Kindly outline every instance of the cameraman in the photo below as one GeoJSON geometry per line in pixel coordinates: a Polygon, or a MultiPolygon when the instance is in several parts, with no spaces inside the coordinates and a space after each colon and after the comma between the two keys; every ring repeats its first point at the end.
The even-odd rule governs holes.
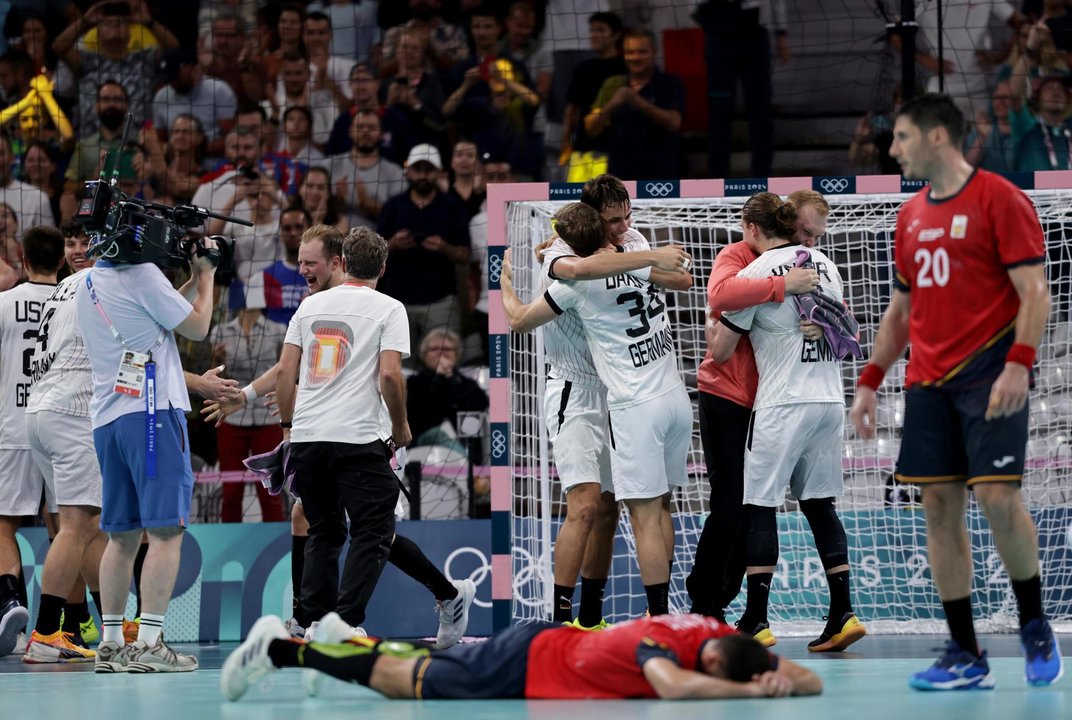
{"type": "MultiPolygon", "coordinates": [[[[96,657],[96,672],[182,672],[198,669],[197,658],[176,653],[164,643],[161,631],[178,570],[183,528],[187,525],[193,485],[185,413],[191,408],[173,331],[196,341],[207,337],[213,305],[214,256],[200,252],[191,262],[191,279],[176,291],[158,266],[143,262],[99,261],[78,288],[76,299],[77,316],[91,365],[93,392],[90,408],[96,450],[103,477],[101,528],[110,536],[100,567],[103,635],[96,657]],[[149,543],[142,579],[142,613],[138,640],[124,646],[122,622],[134,562],[144,529],[148,533],[149,543]]],[[[217,249],[214,240],[204,240],[206,251],[217,249]]]]}

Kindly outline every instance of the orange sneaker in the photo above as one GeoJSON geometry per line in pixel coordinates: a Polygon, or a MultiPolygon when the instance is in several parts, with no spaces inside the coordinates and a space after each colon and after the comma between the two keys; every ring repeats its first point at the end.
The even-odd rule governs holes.
{"type": "Polygon", "coordinates": [[[137,618],[133,621],[123,620],[123,633],[125,644],[131,644],[137,641],[140,629],[140,618],[137,618]]]}
{"type": "Polygon", "coordinates": [[[73,634],[69,632],[58,631],[49,635],[42,635],[35,630],[32,634],[26,648],[23,658],[23,663],[34,664],[65,663],[94,662],[95,658],[95,651],[75,644],[72,640],[73,634]]]}

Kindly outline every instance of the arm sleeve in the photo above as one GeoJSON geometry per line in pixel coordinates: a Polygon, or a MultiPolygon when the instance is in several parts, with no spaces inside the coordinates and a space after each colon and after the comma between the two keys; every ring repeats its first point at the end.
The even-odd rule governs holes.
{"type": "Polygon", "coordinates": [[[404,306],[400,303],[392,309],[385,322],[381,336],[380,351],[390,350],[399,351],[404,359],[410,356],[410,338],[407,313],[404,306]]]}
{"type": "Polygon", "coordinates": [[[288,344],[302,347],[301,327],[302,311],[302,307],[300,304],[289,323],[284,338],[284,344],[288,344]]]}
{"type": "Polygon", "coordinates": [[[720,319],[720,322],[739,334],[744,334],[749,332],[753,323],[758,305],[740,310],[728,313],[724,313],[720,319]]]}
{"type": "Polygon", "coordinates": [[[894,243],[894,275],[893,284],[895,289],[910,293],[914,272],[914,268],[905,256],[904,248],[905,243],[903,219],[905,215],[902,211],[898,216],[895,232],[894,243]]]}
{"type": "Polygon", "coordinates": [[[738,275],[748,264],[743,253],[735,250],[731,246],[718,254],[708,285],[708,305],[714,311],[720,313],[740,310],[768,302],[783,302],[785,294],[785,279],[773,276],[761,278],[753,278],[738,275]]]}
{"type": "Polygon", "coordinates": [[[583,297],[579,287],[579,283],[571,283],[556,279],[548,288],[544,295],[548,303],[558,315],[566,310],[582,305],[583,297]]]}
{"type": "Polygon", "coordinates": [[[1001,260],[1007,267],[1015,267],[1021,265],[1042,263],[1045,258],[1045,245],[1042,230],[1034,206],[1024,193],[1016,189],[1003,190],[993,193],[989,204],[990,212],[989,222],[995,230],[996,249],[1001,260]]]}
{"type": "Polygon", "coordinates": [[[656,658],[663,658],[669,660],[680,667],[681,663],[679,659],[672,649],[665,644],[657,641],[649,637],[644,637],[637,646],[636,651],[636,661],[638,666],[642,668],[649,661],[656,658]]]}
{"type": "Polygon", "coordinates": [[[170,331],[187,318],[193,310],[193,306],[175,289],[171,285],[161,271],[155,265],[143,264],[135,267],[141,268],[140,277],[132,276],[132,289],[139,298],[142,305],[153,319],[163,328],[170,331]]]}

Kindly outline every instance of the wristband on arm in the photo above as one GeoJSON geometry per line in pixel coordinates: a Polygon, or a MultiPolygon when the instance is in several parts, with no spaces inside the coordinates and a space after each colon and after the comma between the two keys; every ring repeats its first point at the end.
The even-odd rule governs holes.
{"type": "Polygon", "coordinates": [[[868,363],[864,368],[859,377],[858,382],[858,386],[865,386],[877,391],[885,376],[885,372],[878,366],[872,363],[868,363]]]}
{"type": "Polygon", "coordinates": [[[1011,347],[1006,356],[1006,363],[1013,363],[1021,365],[1030,370],[1034,363],[1036,355],[1036,349],[1028,344],[1020,343],[1014,343],[1011,347]]]}
{"type": "Polygon", "coordinates": [[[242,394],[244,395],[247,406],[252,404],[256,401],[257,394],[255,390],[251,384],[247,384],[242,390],[242,394]]]}

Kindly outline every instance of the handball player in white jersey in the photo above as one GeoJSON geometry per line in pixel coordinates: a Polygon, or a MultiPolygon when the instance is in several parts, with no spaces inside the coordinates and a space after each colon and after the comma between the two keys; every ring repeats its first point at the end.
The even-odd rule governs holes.
{"type": "Polygon", "coordinates": [[[0,293],[0,656],[9,654],[28,619],[27,610],[18,598],[21,561],[15,535],[23,516],[37,516],[44,491],[49,512],[56,512],[55,498],[34,463],[26,433],[25,408],[31,381],[28,357],[32,353],[44,302],[55,288],[57,272],[63,261],[63,236],[57,228],[36,225],[23,233],[22,244],[29,281],[0,293]]]}
{"type": "MultiPolygon", "coordinates": [[[[809,651],[841,651],[867,632],[851,610],[847,538],[833,504],[843,493],[841,453],[843,433],[844,400],[840,363],[825,337],[812,341],[800,333],[800,317],[795,298],[787,297],[782,303],[768,303],[724,314],[716,331],[711,355],[717,363],[730,359],[741,335],[747,333],[754,351],[759,379],[745,459],[744,501],[748,530],[746,543],[747,607],[737,627],[769,647],[777,642],[768,627],[767,604],[773,573],[778,559],[777,510],[784,502],[787,485],[809,523],[830,588],[828,623],[821,636],[809,644],[809,651]]],[[[749,199],[742,212],[742,229],[764,252],[739,273],[739,277],[761,278],[785,274],[796,265],[799,246],[791,241],[796,229],[796,208],[773,193],[760,193],[749,199]]],[[[835,264],[816,248],[809,251],[820,280],[819,289],[844,312],[842,280],[835,264]]]]}
{"type": "MultiPolygon", "coordinates": [[[[618,505],[613,493],[608,432],[606,390],[595,369],[583,327],[575,311],[569,310],[544,327],[544,349],[549,367],[544,396],[544,415],[554,452],[556,468],[567,502],[567,514],[555,540],[553,620],[588,628],[605,626],[602,610],[604,591],[609,574],[618,519],[618,505]],[[581,579],[581,598],[578,619],[572,617],[573,596],[579,572],[581,579]]],[[[673,245],[652,251],[645,237],[631,226],[631,203],[627,189],[617,177],[605,174],[589,180],[582,190],[580,201],[594,208],[605,220],[609,242],[608,251],[581,258],[557,235],[537,249],[537,257],[542,260],[541,291],[545,291],[555,280],[596,280],[627,272],[666,288],[681,290],[691,287],[691,274],[681,271],[684,252],[673,245]]]]}
{"type": "MultiPolygon", "coordinates": [[[[508,253],[501,278],[505,311],[514,331],[527,331],[551,321],[568,309],[575,309],[582,322],[598,375],[607,387],[613,484],[616,499],[627,502],[637,542],[638,562],[652,616],[668,612],[669,572],[673,549],[673,535],[664,498],[676,487],[687,484],[686,459],[691,437],[692,407],[677,369],[676,353],[661,294],[651,283],[625,273],[601,280],[582,282],[555,281],[540,299],[524,306],[513,291],[508,253]]],[[[579,202],[563,207],[555,216],[557,233],[582,257],[591,255],[608,245],[605,222],[592,208],[579,202]]],[[[683,269],[690,263],[687,257],[681,259],[683,269]]]]}

